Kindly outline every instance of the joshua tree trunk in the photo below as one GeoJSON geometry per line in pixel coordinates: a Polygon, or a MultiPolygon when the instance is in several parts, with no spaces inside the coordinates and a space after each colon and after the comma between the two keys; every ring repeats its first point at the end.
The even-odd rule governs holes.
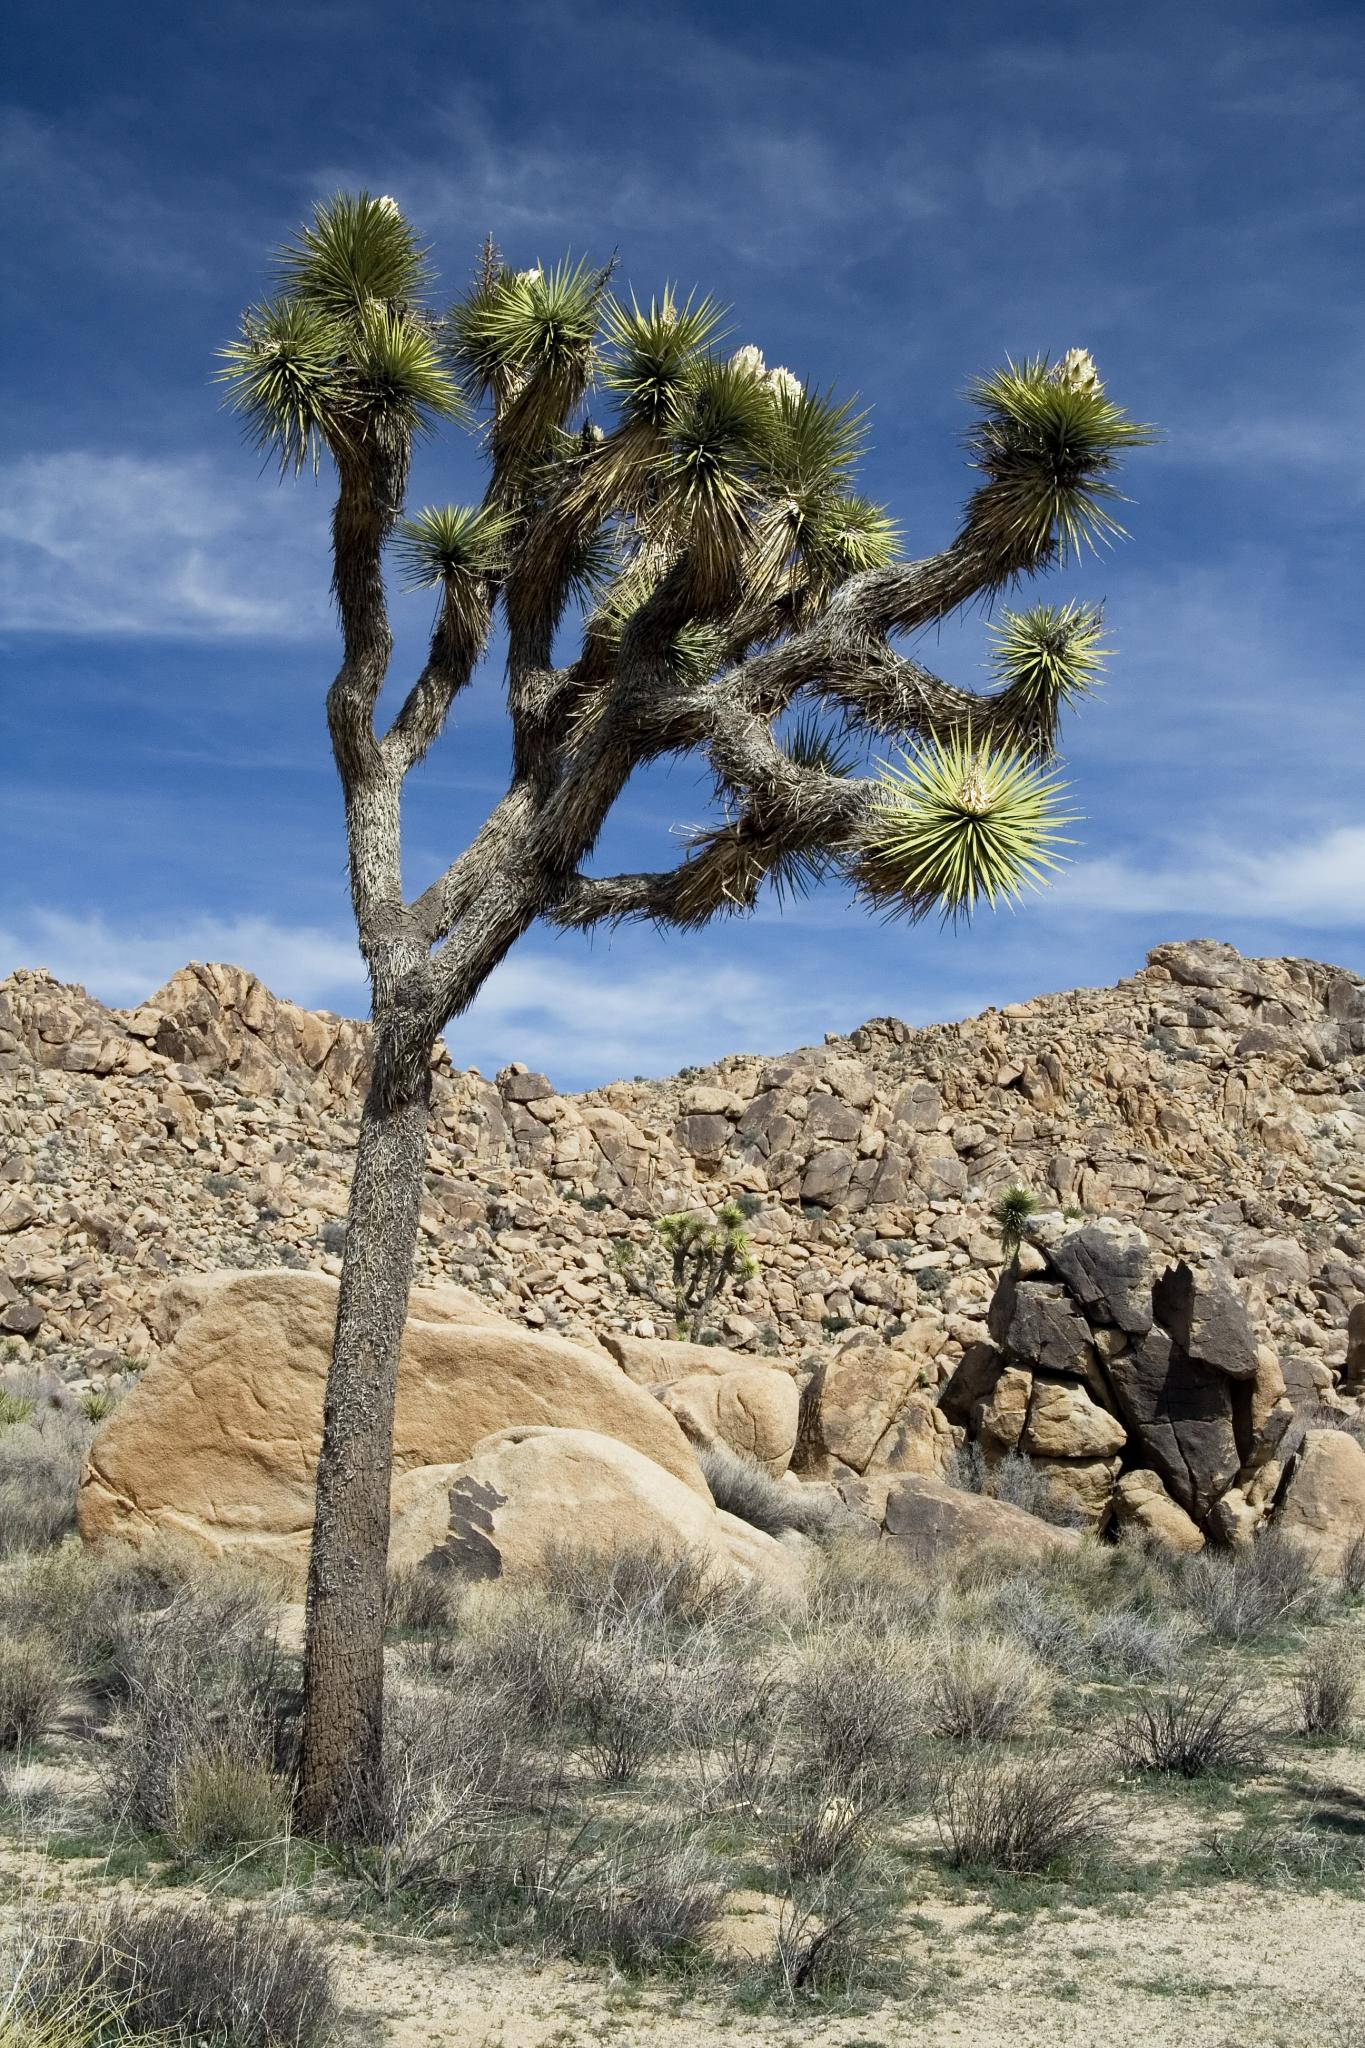
{"type": "Polygon", "coordinates": [[[306,1832],[363,1831],[379,1780],[382,1739],[383,1634],[396,1380],[409,1297],[426,1155],[431,1072],[426,1058],[400,1058],[393,1038],[381,1030],[358,1141],[316,1488],[316,1513],[309,1574],[299,1819],[306,1832]]]}

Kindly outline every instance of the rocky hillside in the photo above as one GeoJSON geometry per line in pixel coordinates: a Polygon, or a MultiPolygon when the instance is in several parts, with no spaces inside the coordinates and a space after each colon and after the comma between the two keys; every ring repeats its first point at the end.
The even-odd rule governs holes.
{"type": "MultiPolygon", "coordinates": [[[[1365,983],[1347,971],[1299,959],[1250,960],[1211,940],[1158,947],[1140,972],[1112,988],[1066,992],[918,1032],[889,1017],[776,1059],[739,1054],[661,1082],[619,1082],[584,1095],[559,1095],[548,1078],[514,1066],[492,1079],[439,1062],[417,1277],[462,1282],[533,1327],[651,1332],[616,1265],[620,1239],[648,1240],[658,1214],[747,1194],[760,1270],[721,1319],[728,1347],[792,1358],[826,1350],[855,1324],[935,1360],[940,1377],[980,1336],[1002,1258],[990,1205],[1005,1185],[1024,1183],[1052,1205],[1134,1217],[1158,1252],[1220,1258],[1240,1281],[1261,1331],[1322,1385],[1343,1358],[1348,1309],[1365,1294],[1365,983]]],[[[338,1271],[366,1027],[281,1002],[239,968],[193,964],[136,1011],[115,1011],[35,970],[0,983],[0,1331],[9,1354],[99,1377],[151,1351],[157,1284],[170,1272],[289,1265],[338,1271]]]]}

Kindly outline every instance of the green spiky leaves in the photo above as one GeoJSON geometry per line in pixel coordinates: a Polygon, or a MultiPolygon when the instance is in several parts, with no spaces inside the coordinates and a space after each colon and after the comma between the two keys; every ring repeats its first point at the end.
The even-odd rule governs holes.
{"type": "Polygon", "coordinates": [[[1022,1245],[1025,1224],[1041,1207],[1039,1198],[1026,1186],[1016,1183],[1005,1188],[995,1201],[992,1210],[993,1217],[1000,1229],[1002,1249],[1007,1257],[1014,1258],[1022,1245]]]}
{"type": "Polygon", "coordinates": [[[392,549],[404,571],[409,588],[439,587],[443,594],[443,612],[446,626],[462,640],[481,641],[487,631],[489,604],[488,579],[503,571],[510,519],[490,508],[429,507],[397,527],[392,549]]]}
{"type": "Polygon", "coordinates": [[[991,662],[1001,684],[1031,701],[1069,703],[1097,685],[1109,650],[1102,646],[1103,610],[1072,602],[1061,606],[1041,604],[1023,613],[1005,612],[1000,625],[989,628],[996,642],[991,662]]]}
{"type": "Polygon", "coordinates": [[[547,272],[538,267],[518,274],[502,267],[484,277],[451,312],[448,342],[468,399],[492,398],[495,442],[527,459],[539,459],[583,394],[592,375],[605,274],[567,258],[547,272]]]}
{"type": "Polygon", "coordinates": [[[426,279],[425,259],[412,231],[392,199],[341,195],[322,207],[276,259],[283,292],[244,315],[238,340],[221,352],[228,405],[241,416],[249,439],[265,453],[274,453],[285,472],[316,466],[323,445],[339,458],[369,445],[400,457],[414,436],[461,412],[460,398],[419,302],[426,279]]]}
{"type": "Polygon", "coordinates": [[[328,204],[315,206],[312,224],[299,229],[293,243],[281,251],[276,263],[285,294],[332,320],[348,322],[376,302],[401,311],[418,307],[431,280],[425,252],[392,197],[338,193],[328,204]]]}
{"type": "Polygon", "coordinates": [[[643,312],[633,296],[629,308],[615,301],[608,309],[606,327],[608,350],[601,378],[604,388],[615,397],[623,425],[645,426],[664,436],[676,426],[697,366],[718,333],[722,312],[710,299],[689,299],[679,308],[669,288],[643,312]]]}
{"type": "Polygon", "coordinates": [[[1044,357],[1013,364],[975,382],[969,392],[981,415],[967,438],[971,461],[989,479],[970,501],[968,529],[998,562],[1001,579],[1079,553],[1124,532],[1111,508],[1120,496],[1113,479],[1123,452],[1154,439],[1153,429],[1133,421],[1106,396],[1091,359],[1084,350],[1072,350],[1054,367],[1044,357]]]}
{"type": "Polygon", "coordinates": [[[405,571],[409,589],[447,585],[462,577],[481,576],[496,572],[502,565],[502,549],[510,521],[487,508],[429,507],[398,527],[393,550],[405,571]]]}
{"type": "Polygon", "coordinates": [[[218,376],[227,386],[227,404],[241,417],[248,440],[264,454],[277,456],[283,472],[296,472],[307,466],[316,470],[323,442],[328,436],[335,411],[340,354],[336,325],[316,309],[288,298],[265,302],[244,315],[238,340],[220,351],[224,366],[218,376]]]}
{"type": "Polygon", "coordinates": [[[857,876],[870,896],[917,919],[936,907],[950,920],[970,916],[983,900],[992,908],[1016,901],[1026,888],[1037,888],[1062,864],[1063,828],[1075,820],[1061,810],[1065,785],[1024,756],[975,739],[969,734],[926,742],[917,757],[903,756],[901,766],[881,766],[881,794],[864,835],[857,876]]]}
{"type": "Polygon", "coordinates": [[[1007,731],[1021,748],[1046,756],[1054,750],[1060,711],[1094,689],[1101,680],[1108,649],[1101,644],[1104,630],[1102,609],[1072,602],[1062,606],[1041,604],[1023,613],[1005,612],[999,625],[990,627],[995,642],[990,663],[1002,688],[995,704],[994,731],[1007,731]]]}

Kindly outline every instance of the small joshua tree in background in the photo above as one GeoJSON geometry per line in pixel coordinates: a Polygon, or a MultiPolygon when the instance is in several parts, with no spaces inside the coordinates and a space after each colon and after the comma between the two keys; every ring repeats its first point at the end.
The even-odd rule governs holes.
{"type": "Polygon", "coordinates": [[[975,694],[933,675],[904,641],[1115,534],[1120,458],[1149,435],[1108,396],[1085,350],[1009,363],[972,384],[966,450],[976,481],[945,548],[907,561],[893,519],[856,488],[866,417],[746,347],[721,351],[722,311],[707,299],[613,293],[611,270],[573,262],[512,269],[489,244],[468,291],[446,312],[433,306],[427,251],[393,199],[360,193],[322,204],[277,259],[275,293],[245,313],[222,375],[250,439],[288,474],[335,468],[331,579],[343,644],[326,700],[329,735],[344,800],[352,907],[372,990],[373,1052],[357,1144],[318,1473],[307,1614],[299,1815],[306,1828],[360,1829],[380,1798],[387,1534],[396,1379],[423,1194],[433,1046],[535,924],[582,932],[632,919],[684,932],[754,908],[762,892],[842,879],[868,904],[909,918],[966,916],[1045,880],[1063,841],[1063,786],[1049,767],[1061,711],[1084,695],[1099,671],[1099,613],[1072,605],[1002,615],[994,689],[975,694]],[[400,829],[404,788],[487,655],[497,614],[504,634],[510,781],[471,840],[414,896],[406,891],[400,829]],[[594,873],[592,854],[630,778],[651,763],[691,757],[711,774],[716,806],[682,858],[656,872],[594,873]],[[407,510],[412,450],[443,423],[474,430],[488,469],[479,504],[407,510]],[[427,658],[392,711],[383,696],[392,658],[388,570],[435,598],[427,658]]]}
{"type": "Polygon", "coordinates": [[[1038,1211],[1040,1205],[1037,1195],[1022,1185],[1016,1184],[1005,1189],[995,1202],[992,1213],[1000,1228],[1002,1249],[1009,1260],[1015,1259],[1023,1241],[1023,1231],[1028,1219],[1038,1211]]]}
{"type": "Polygon", "coordinates": [[[704,1212],[679,1212],[661,1217],[655,1227],[659,1243],[653,1254],[626,1243],[618,1249],[617,1262],[631,1292],[648,1299],[670,1317],[675,1338],[701,1341],[707,1319],[727,1289],[758,1271],[745,1227],[745,1215],[737,1203],[726,1202],[712,1216],[704,1212]]]}

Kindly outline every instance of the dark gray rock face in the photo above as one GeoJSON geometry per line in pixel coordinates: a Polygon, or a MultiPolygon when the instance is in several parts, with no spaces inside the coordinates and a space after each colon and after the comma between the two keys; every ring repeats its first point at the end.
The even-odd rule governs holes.
{"type": "Polygon", "coordinates": [[[993,1390],[1003,1368],[1003,1358],[993,1344],[978,1342],[967,1347],[959,1364],[939,1395],[939,1405],[951,1423],[966,1427],[977,1400],[987,1399],[993,1390]]]}
{"type": "Polygon", "coordinates": [[[1232,1383],[1221,1373],[1183,1356],[1165,1331],[1154,1327],[1106,1367],[1123,1418],[1142,1449],[1143,1460],[1160,1473],[1174,1499],[1199,1521],[1237,1477],[1241,1461],[1235,1427],[1232,1383]]]}
{"type": "Polygon", "coordinates": [[[1027,1279],[1017,1281],[1007,1293],[1007,1312],[996,1318],[992,1305],[992,1332],[1010,1360],[1064,1376],[1084,1378],[1095,1358],[1088,1324],[1062,1286],[1044,1281],[1027,1279]]]}
{"type": "Polygon", "coordinates": [[[1108,1220],[1086,1225],[1057,1236],[1028,1234],[1042,1251],[1050,1267],[1065,1284],[1092,1322],[1116,1327],[1133,1337],[1142,1336],[1153,1327],[1149,1246],[1141,1231],[1132,1225],[1108,1220]]]}
{"type": "Polygon", "coordinates": [[[1153,1305],[1156,1319],[1171,1335],[1176,1344],[1193,1361],[1240,1380],[1254,1379],[1257,1369],[1257,1346],[1248,1310],[1225,1277],[1179,1262],[1163,1273],[1154,1290],[1153,1305]]]}

